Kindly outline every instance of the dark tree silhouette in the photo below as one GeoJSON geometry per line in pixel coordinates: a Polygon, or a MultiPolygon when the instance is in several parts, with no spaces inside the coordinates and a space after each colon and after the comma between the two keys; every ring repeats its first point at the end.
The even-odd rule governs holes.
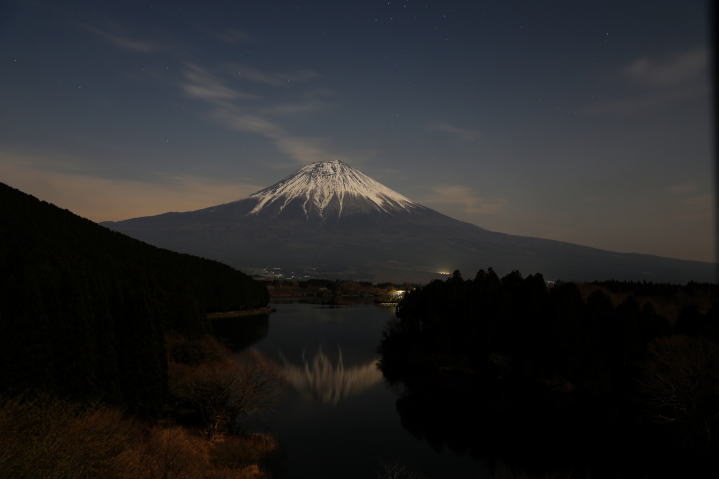
{"type": "Polygon", "coordinates": [[[92,398],[125,404],[138,410],[149,411],[158,408],[166,392],[166,359],[163,344],[164,333],[172,331],[188,336],[200,336],[211,329],[205,318],[207,312],[245,309],[264,305],[269,301],[266,288],[240,272],[217,262],[159,249],[110,230],[0,183],[0,346],[0,392],[10,396],[26,389],[39,389],[75,398],[92,398]]]}
{"type": "MultiPolygon", "coordinates": [[[[716,299],[717,288],[711,285],[670,285],[613,282],[582,285],[560,282],[548,287],[540,273],[524,277],[516,270],[500,279],[490,268],[465,281],[457,271],[445,281],[435,281],[408,293],[398,305],[397,318],[386,329],[379,347],[381,368],[386,378],[404,391],[396,405],[406,429],[441,449],[444,444],[455,450],[504,458],[513,454],[525,461],[566,461],[567,457],[612,471],[611,460],[633,459],[641,470],[658,451],[670,451],[662,460],[676,459],[676,466],[685,454],[712,455],[719,444],[716,401],[719,372],[717,337],[717,307],[699,307],[716,299]],[[656,313],[654,304],[688,304],[675,323],[656,313]]],[[[661,472],[668,463],[655,460],[652,467],[661,472]]]]}

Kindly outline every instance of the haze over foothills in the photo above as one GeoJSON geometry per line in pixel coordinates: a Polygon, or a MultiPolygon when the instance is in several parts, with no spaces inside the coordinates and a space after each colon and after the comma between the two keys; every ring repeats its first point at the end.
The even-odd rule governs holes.
{"type": "Polygon", "coordinates": [[[98,222],[193,209],[241,199],[312,162],[338,159],[356,167],[402,195],[449,215],[495,231],[554,239],[617,251],[647,253],[692,260],[715,261],[707,13],[706,2],[472,2],[407,0],[347,2],[99,2],[0,1],[0,73],[5,87],[0,92],[0,180],[98,222]]]}

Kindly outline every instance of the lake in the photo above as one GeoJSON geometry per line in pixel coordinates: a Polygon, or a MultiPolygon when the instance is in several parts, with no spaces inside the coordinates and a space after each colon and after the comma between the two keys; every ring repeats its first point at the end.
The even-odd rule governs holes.
{"type": "MultiPolygon", "coordinates": [[[[266,320],[252,320],[243,325],[253,331],[242,336],[256,338],[255,343],[234,345],[237,349],[245,347],[253,348],[275,361],[283,368],[289,384],[285,399],[257,425],[277,438],[286,454],[287,478],[377,478],[384,464],[399,464],[428,478],[480,478],[489,476],[482,462],[445,450],[435,450],[427,441],[415,437],[403,427],[396,408],[396,402],[400,392],[392,389],[376,366],[377,350],[385,324],[394,317],[394,310],[373,305],[331,307],[309,304],[271,304],[277,310],[266,320]]],[[[234,318],[234,322],[241,322],[248,318],[234,318]]]]}

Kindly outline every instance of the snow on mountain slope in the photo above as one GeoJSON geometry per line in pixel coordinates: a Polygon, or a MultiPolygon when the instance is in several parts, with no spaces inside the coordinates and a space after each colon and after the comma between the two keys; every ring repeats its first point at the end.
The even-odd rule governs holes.
{"type": "Polygon", "coordinates": [[[372,205],[378,211],[386,213],[401,210],[408,210],[419,205],[362,173],[340,161],[335,160],[310,164],[302,168],[295,174],[250,196],[259,201],[249,214],[257,214],[271,206],[279,206],[280,212],[291,203],[299,202],[306,216],[313,212],[323,217],[330,204],[334,204],[337,214],[341,216],[347,205],[358,201],[372,205]]]}
{"type": "Polygon", "coordinates": [[[381,281],[426,281],[436,277],[435,271],[459,270],[473,274],[481,268],[493,267],[500,275],[515,270],[544,273],[546,278],[579,281],[614,279],[620,280],[685,282],[690,281],[716,282],[716,265],[643,255],[611,252],[557,241],[509,235],[491,231],[454,219],[414,202],[339,161],[308,164],[295,174],[244,199],[191,212],[171,213],[103,224],[108,227],[157,246],[217,260],[238,268],[262,269],[271,265],[294,271],[318,271],[335,278],[381,281]]]}

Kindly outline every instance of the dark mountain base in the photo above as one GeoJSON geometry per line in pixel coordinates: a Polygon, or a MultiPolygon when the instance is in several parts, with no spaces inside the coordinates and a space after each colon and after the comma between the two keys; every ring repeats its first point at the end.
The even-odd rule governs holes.
{"type": "Polygon", "coordinates": [[[615,253],[556,241],[508,235],[485,230],[470,224],[458,221],[423,207],[390,214],[360,213],[334,218],[305,217],[299,206],[291,205],[280,214],[250,215],[255,200],[249,199],[194,212],[174,213],[104,224],[108,227],[161,247],[215,259],[236,267],[247,268],[281,267],[303,271],[317,270],[327,277],[379,281],[407,281],[422,282],[437,278],[438,271],[474,271],[491,265],[502,274],[516,269],[543,273],[547,279],[586,281],[615,279],[662,282],[715,282],[717,270],[714,264],[671,259],[639,254],[615,253]]]}

